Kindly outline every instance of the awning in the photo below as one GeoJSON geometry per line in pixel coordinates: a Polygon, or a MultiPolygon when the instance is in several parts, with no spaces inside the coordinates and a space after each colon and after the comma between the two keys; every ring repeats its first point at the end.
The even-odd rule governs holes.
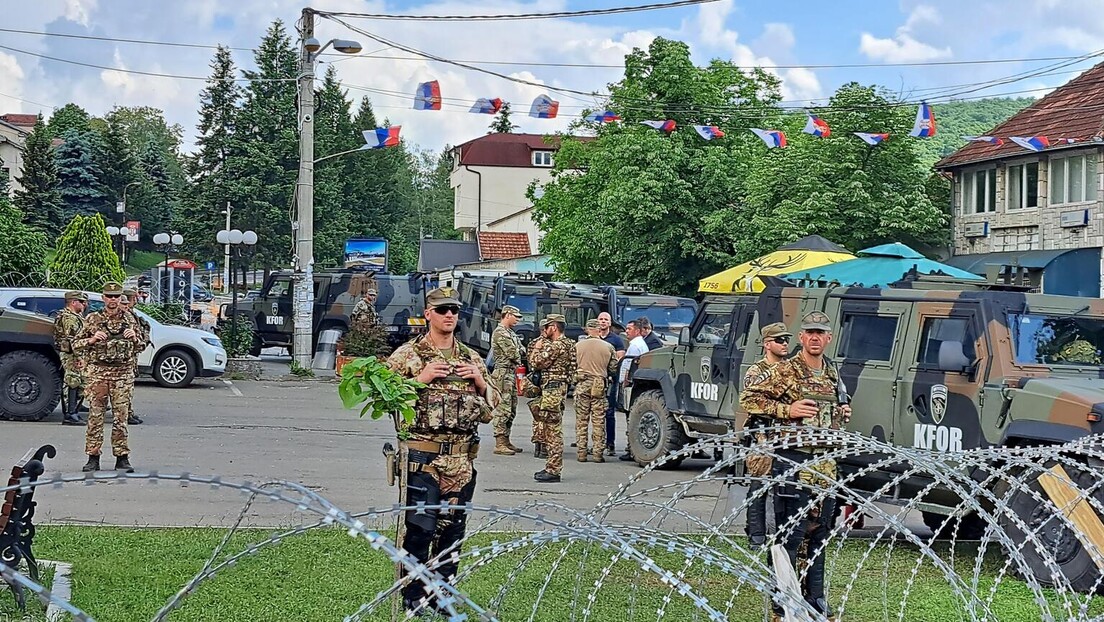
{"type": "Polygon", "coordinates": [[[959,255],[953,256],[943,263],[983,276],[986,274],[986,266],[1016,266],[1039,269],[1045,268],[1053,261],[1059,257],[1068,253],[1084,250],[1084,248],[1068,249],[1014,251],[959,255]]]}

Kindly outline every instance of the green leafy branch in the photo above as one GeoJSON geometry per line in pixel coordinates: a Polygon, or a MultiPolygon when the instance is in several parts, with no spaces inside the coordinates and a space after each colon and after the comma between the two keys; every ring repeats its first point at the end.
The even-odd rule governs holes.
{"type": "Polygon", "coordinates": [[[414,405],[417,399],[417,390],[426,387],[422,383],[406,378],[395,372],[374,356],[354,359],[342,367],[342,379],[338,389],[339,395],[345,408],[351,409],[363,404],[361,408],[360,417],[369,414],[374,419],[378,419],[387,414],[401,415],[401,420],[407,424],[413,423],[415,416],[414,405]]]}

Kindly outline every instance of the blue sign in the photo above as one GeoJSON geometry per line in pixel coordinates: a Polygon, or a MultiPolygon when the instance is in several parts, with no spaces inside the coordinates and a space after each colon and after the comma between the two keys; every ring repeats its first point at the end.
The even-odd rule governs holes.
{"type": "Polygon", "coordinates": [[[216,262],[214,261],[207,261],[205,265],[207,271],[214,271],[216,268],[216,262]]]}
{"type": "Polygon", "coordinates": [[[350,239],[346,241],[344,252],[345,267],[350,269],[354,267],[379,271],[386,271],[388,262],[388,244],[386,239],[380,238],[365,238],[363,239],[350,239]]]}

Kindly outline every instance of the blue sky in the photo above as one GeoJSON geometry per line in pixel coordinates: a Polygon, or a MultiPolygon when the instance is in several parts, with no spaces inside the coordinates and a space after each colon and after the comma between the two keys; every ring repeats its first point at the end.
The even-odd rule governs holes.
{"type": "MultiPolygon", "coordinates": [[[[850,81],[881,84],[914,99],[936,87],[974,84],[1047,66],[1058,61],[1031,61],[1001,64],[897,66],[893,63],[1078,56],[1104,47],[1104,15],[1097,0],[931,0],[921,1],[843,0],[827,5],[795,0],[724,0],[684,8],[600,17],[516,22],[448,23],[356,21],[359,26],[401,43],[446,57],[466,60],[547,61],[586,64],[617,64],[630,49],[662,36],[686,40],[699,63],[717,57],[772,68],[782,78],[784,97],[791,101],[824,101],[840,84],[850,81]],[[869,64],[873,67],[815,68],[808,65],[869,64]]],[[[107,67],[181,76],[207,76],[211,50],[162,47],[0,32],[0,112],[40,112],[73,100],[98,115],[117,105],[148,105],[164,109],[167,118],[185,128],[185,148],[193,142],[201,80],[156,77],[80,66],[31,56],[28,52],[107,67]]],[[[252,48],[274,18],[293,24],[304,5],[301,0],[191,0],[169,3],[146,0],[39,0],[7,14],[1,28],[252,48]]],[[[523,111],[542,89],[423,60],[394,59],[407,54],[386,49],[369,58],[343,58],[335,64],[353,100],[369,94],[378,114],[402,125],[406,140],[434,150],[482,135],[490,117],[466,113],[466,103],[480,97],[502,97],[523,111]],[[413,111],[409,94],[419,81],[438,79],[448,106],[441,112],[413,111]]],[[[324,10],[388,13],[456,14],[536,12],[643,4],[656,0],[541,1],[501,0],[320,0],[310,5],[324,10]]],[[[621,75],[617,69],[545,67],[514,65],[488,67],[533,82],[585,90],[602,90],[621,75]]],[[[1015,80],[968,96],[1026,91],[1022,95],[1041,96],[1094,63],[1091,59],[1044,75],[1015,80]]],[[[560,95],[562,119],[550,121],[518,116],[522,131],[545,132],[563,129],[585,102],[560,95]]],[[[325,19],[319,23],[320,36],[363,38],[325,19]]],[[[234,51],[238,67],[252,64],[249,51],[234,51]]],[[[383,47],[364,39],[366,53],[383,47]]]]}

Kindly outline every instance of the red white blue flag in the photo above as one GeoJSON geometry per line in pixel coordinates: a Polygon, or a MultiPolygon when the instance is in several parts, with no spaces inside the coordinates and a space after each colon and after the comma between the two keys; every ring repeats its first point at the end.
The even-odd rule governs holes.
{"type": "Polygon", "coordinates": [[[503,104],[502,99],[498,98],[489,99],[487,98],[479,98],[470,109],[469,112],[473,113],[488,114],[493,115],[498,113],[503,104]]]}
{"type": "Polygon", "coordinates": [[[694,125],[695,131],[706,141],[724,137],[724,132],[716,126],[694,125]]]}
{"type": "Polygon", "coordinates": [[[1050,141],[1044,136],[1019,137],[1011,136],[1008,138],[1016,144],[1033,151],[1040,151],[1049,147],[1050,141]]]}
{"type": "Polygon", "coordinates": [[[827,123],[817,116],[809,112],[807,122],[803,130],[806,133],[818,137],[829,137],[831,133],[830,128],[827,123]]]}
{"type": "Polygon", "coordinates": [[[1059,138],[1052,141],[1050,141],[1059,144],[1072,144],[1077,142],[1077,139],[1073,138],[1059,138]]]}
{"type": "Polygon", "coordinates": [[[1004,141],[1000,138],[995,136],[982,136],[964,135],[961,139],[971,142],[983,142],[998,146],[1003,145],[1004,141]]]}
{"type": "Polygon", "coordinates": [[[663,121],[653,120],[647,120],[639,122],[642,124],[655,129],[669,134],[675,130],[677,126],[676,121],[668,119],[663,121]]]}
{"type": "Polygon", "coordinates": [[[373,149],[397,146],[400,144],[400,136],[401,126],[392,126],[371,130],[364,130],[363,133],[364,138],[369,147],[373,149]]]}
{"type": "Polygon", "coordinates": [[[883,142],[889,137],[889,133],[878,133],[854,132],[854,134],[868,144],[868,145],[875,146],[883,142]]]}
{"type": "Polygon", "coordinates": [[[551,99],[548,95],[543,94],[536,97],[532,103],[529,115],[534,118],[549,119],[557,118],[559,102],[551,99]]]}
{"type": "Polygon", "coordinates": [[[753,133],[761,139],[768,148],[782,148],[786,146],[786,137],[783,131],[777,130],[769,130],[757,128],[749,128],[753,133]]]}
{"type": "Polygon", "coordinates": [[[931,106],[925,103],[921,103],[918,108],[913,128],[909,135],[915,137],[933,137],[936,133],[936,121],[931,106]]]}
{"type": "Polygon", "coordinates": [[[608,123],[620,120],[619,116],[613,112],[608,110],[597,111],[590,114],[585,117],[585,120],[593,122],[604,123],[608,123]]]}
{"type": "Polygon", "coordinates": [[[440,87],[438,81],[434,80],[433,81],[425,82],[419,84],[416,90],[414,101],[414,109],[419,110],[440,110],[442,105],[440,87]]]}

